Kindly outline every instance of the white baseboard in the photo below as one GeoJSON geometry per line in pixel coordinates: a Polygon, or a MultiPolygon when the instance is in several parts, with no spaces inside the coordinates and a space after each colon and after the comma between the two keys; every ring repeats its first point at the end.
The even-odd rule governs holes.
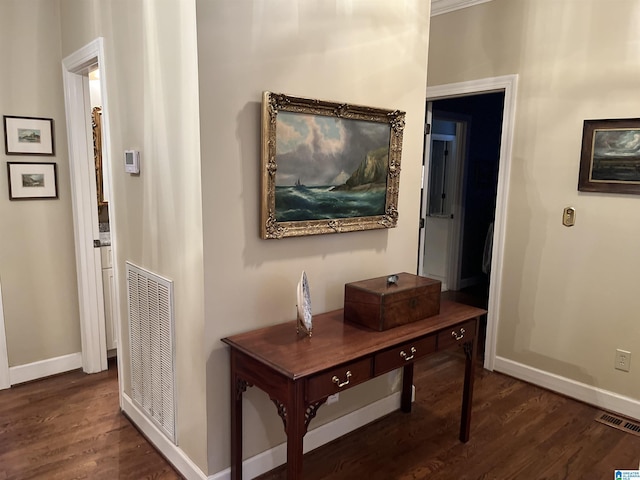
{"type": "Polygon", "coordinates": [[[173,466],[186,480],[205,480],[208,478],[193,461],[177,446],[172,443],[140,410],[136,407],[129,396],[123,393],[122,396],[122,402],[123,411],[155,447],[173,466]]]}
{"type": "Polygon", "coordinates": [[[31,363],[12,367],[9,368],[9,376],[11,385],[22,383],[77,369],[82,367],[82,354],[80,352],[31,363]]]}
{"type": "MultiPolygon", "coordinates": [[[[305,435],[303,449],[305,453],[344,435],[400,408],[401,393],[397,392],[391,395],[351,413],[311,430],[305,435]]],[[[243,461],[243,478],[253,478],[269,471],[286,462],[286,442],[273,448],[243,461]]],[[[230,467],[209,477],[208,480],[230,480],[230,467]]],[[[415,388],[413,392],[415,398],[415,388]]]]}
{"type": "Polygon", "coordinates": [[[501,357],[495,357],[494,370],[559,393],[605,410],[617,413],[640,421],[640,401],[586,384],[553,374],[501,357]]]}

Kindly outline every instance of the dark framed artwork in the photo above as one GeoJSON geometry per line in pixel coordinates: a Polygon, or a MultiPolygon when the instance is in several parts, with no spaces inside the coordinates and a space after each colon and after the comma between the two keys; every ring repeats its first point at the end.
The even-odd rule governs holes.
{"type": "Polygon", "coordinates": [[[262,106],[261,219],[260,234],[265,239],[366,230],[392,228],[396,226],[398,217],[397,207],[405,112],[339,103],[264,92],[262,106]]]}
{"type": "Polygon", "coordinates": [[[39,163],[17,162],[7,162],[9,189],[9,200],[16,200],[39,199],[58,199],[57,176],[57,167],[56,163],[39,163]]]}
{"type": "Polygon", "coordinates": [[[631,194],[640,194],[640,119],[616,119],[584,120],[579,177],[578,191],[631,194]]]}
{"type": "Polygon", "coordinates": [[[3,117],[4,124],[5,144],[5,151],[7,155],[33,155],[54,156],[54,138],[53,119],[47,118],[8,116],[3,117]]]}

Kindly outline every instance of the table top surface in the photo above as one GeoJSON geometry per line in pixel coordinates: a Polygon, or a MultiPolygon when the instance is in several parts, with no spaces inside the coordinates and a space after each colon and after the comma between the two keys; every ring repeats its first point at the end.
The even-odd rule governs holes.
{"type": "Polygon", "coordinates": [[[223,338],[223,342],[294,380],[317,373],[333,366],[339,365],[440,330],[483,315],[487,310],[448,301],[441,301],[440,314],[383,331],[378,331],[362,326],[344,321],[342,309],[313,316],[313,332],[311,337],[297,333],[295,320],[223,338]]]}

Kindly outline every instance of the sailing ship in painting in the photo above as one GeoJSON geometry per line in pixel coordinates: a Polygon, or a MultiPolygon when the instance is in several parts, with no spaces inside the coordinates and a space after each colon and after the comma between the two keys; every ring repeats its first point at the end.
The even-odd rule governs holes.
{"type": "Polygon", "coordinates": [[[277,119],[277,148],[276,161],[277,165],[275,199],[275,215],[279,222],[362,217],[381,215],[385,213],[386,190],[388,169],[390,128],[387,124],[286,112],[279,112],[277,119]]]}

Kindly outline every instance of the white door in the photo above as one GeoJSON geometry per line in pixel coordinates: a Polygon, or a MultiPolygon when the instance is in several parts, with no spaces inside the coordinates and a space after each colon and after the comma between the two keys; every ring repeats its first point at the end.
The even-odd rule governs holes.
{"type": "Polygon", "coordinates": [[[428,118],[430,118],[430,134],[425,137],[425,150],[423,186],[427,187],[423,192],[423,228],[421,233],[420,260],[419,271],[421,275],[441,280],[443,290],[457,290],[460,282],[460,252],[463,210],[462,205],[463,165],[464,160],[466,127],[464,122],[442,120],[433,116],[432,103],[428,102],[428,118]]]}

